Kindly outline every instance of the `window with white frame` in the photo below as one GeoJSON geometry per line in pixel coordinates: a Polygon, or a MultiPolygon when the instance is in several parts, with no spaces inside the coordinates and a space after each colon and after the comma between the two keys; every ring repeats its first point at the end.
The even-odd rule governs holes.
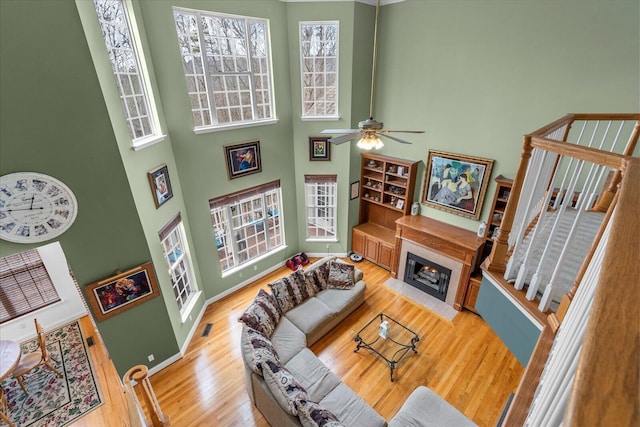
{"type": "Polygon", "coordinates": [[[61,300],[50,277],[37,249],[32,249],[0,258],[0,323],[6,322],[61,300]]]}
{"type": "Polygon", "coordinates": [[[279,180],[210,200],[210,204],[215,240],[221,268],[223,272],[248,263],[277,249],[283,247],[285,243],[282,214],[280,182],[279,180]]]}
{"type": "Polygon", "coordinates": [[[337,177],[334,175],[305,175],[305,194],[306,216],[306,236],[307,240],[318,240],[337,241],[336,227],[337,219],[337,177]]]}
{"type": "Polygon", "coordinates": [[[132,14],[128,6],[127,0],[94,0],[94,3],[102,33],[123,106],[125,117],[135,146],[147,143],[149,139],[159,138],[159,127],[157,117],[150,99],[150,90],[147,79],[143,70],[141,57],[134,34],[135,27],[132,23],[132,14]]]}
{"type": "Polygon", "coordinates": [[[184,313],[187,308],[191,299],[195,297],[197,289],[192,272],[191,262],[188,249],[184,235],[184,228],[181,219],[181,215],[178,214],[158,232],[161,242],[165,259],[171,276],[172,285],[177,305],[181,313],[184,313]]]}
{"type": "Polygon", "coordinates": [[[258,123],[275,119],[275,103],[273,99],[268,21],[264,19],[174,8],[174,15],[180,52],[196,130],[258,123]]]}
{"type": "Polygon", "coordinates": [[[332,22],[299,22],[300,36],[301,79],[302,85],[302,118],[338,118],[338,21],[332,22]]]}

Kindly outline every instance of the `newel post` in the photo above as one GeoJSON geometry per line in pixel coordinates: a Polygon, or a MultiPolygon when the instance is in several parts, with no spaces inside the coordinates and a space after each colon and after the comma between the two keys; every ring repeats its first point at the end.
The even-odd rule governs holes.
{"type": "Polygon", "coordinates": [[[512,229],[513,223],[529,161],[533,149],[530,135],[523,136],[523,149],[516,175],[514,179],[510,194],[497,238],[493,245],[488,264],[487,269],[494,272],[501,273],[505,272],[508,250],[508,243],[509,235],[512,229]]]}

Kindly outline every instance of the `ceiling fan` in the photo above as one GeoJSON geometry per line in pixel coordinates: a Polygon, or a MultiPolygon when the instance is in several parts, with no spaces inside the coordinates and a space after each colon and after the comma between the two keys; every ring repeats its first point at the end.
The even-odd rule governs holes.
{"type": "Polygon", "coordinates": [[[403,144],[410,144],[412,143],[388,134],[391,133],[424,133],[424,131],[398,130],[389,130],[383,129],[383,123],[373,118],[374,97],[376,64],[377,56],[377,40],[380,0],[376,1],[376,9],[374,33],[373,60],[372,69],[371,92],[370,103],[369,118],[358,123],[358,129],[325,129],[320,133],[327,134],[345,134],[330,138],[328,141],[334,144],[341,144],[355,139],[359,137],[360,139],[357,144],[359,148],[367,150],[382,148],[384,145],[378,136],[382,136],[403,144]]]}

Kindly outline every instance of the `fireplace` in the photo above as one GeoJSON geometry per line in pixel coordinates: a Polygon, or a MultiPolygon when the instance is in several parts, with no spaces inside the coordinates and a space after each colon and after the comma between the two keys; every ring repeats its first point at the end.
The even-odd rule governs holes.
{"type": "Polygon", "coordinates": [[[434,262],[421,257],[411,252],[407,252],[404,279],[405,282],[418,289],[443,301],[446,301],[447,292],[452,270],[438,264],[434,262]]]}

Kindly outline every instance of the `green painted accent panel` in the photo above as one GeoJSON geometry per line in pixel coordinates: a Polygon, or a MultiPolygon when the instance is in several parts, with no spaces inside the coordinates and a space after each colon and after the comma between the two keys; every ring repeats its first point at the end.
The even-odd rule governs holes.
{"type": "Polygon", "coordinates": [[[522,365],[526,367],[540,334],[541,330],[527,317],[488,279],[484,277],[483,278],[476,304],[476,308],[479,313],[503,342],[516,357],[522,365]]]}
{"type": "MultiPolygon", "coordinates": [[[[2,54],[0,78],[0,139],[1,143],[0,174],[22,171],[34,171],[49,174],[63,180],[75,192],[79,206],[78,216],[73,226],[59,238],[69,264],[81,287],[113,274],[116,269],[124,271],[151,258],[101,91],[75,3],[71,1],[4,1],[0,3],[0,50],[2,54]]],[[[147,354],[154,353],[157,363],[179,352],[174,335],[167,333],[171,328],[162,298],[156,298],[97,325],[117,369],[121,375],[135,364],[147,363],[147,354]]],[[[1,241],[0,255],[12,254],[32,247],[1,241]]]]}

